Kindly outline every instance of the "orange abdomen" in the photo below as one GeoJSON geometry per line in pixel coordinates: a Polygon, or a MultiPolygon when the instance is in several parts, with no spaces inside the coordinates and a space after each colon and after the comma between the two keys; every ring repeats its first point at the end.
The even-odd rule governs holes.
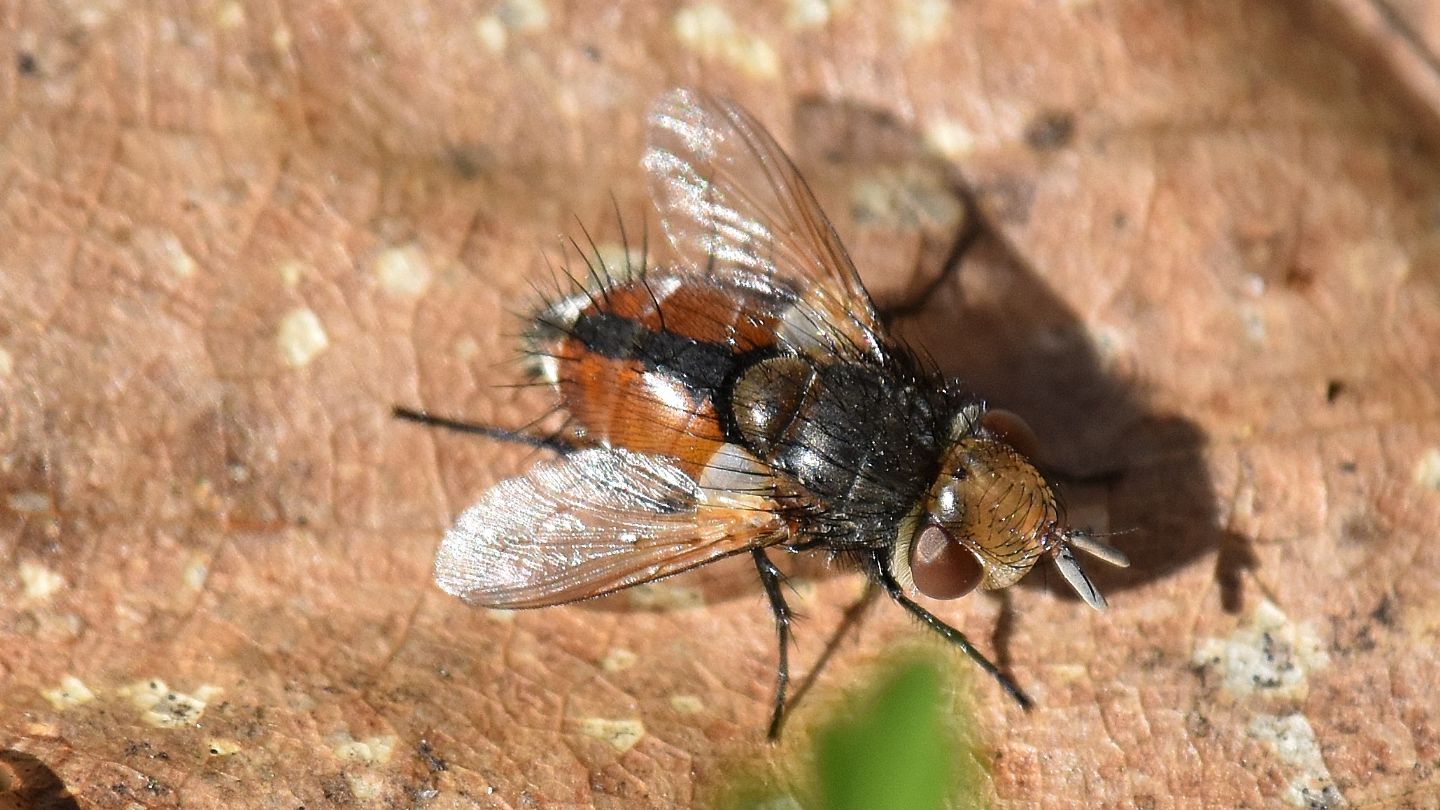
{"type": "Polygon", "coordinates": [[[550,368],[562,403],[587,437],[612,446],[678,458],[689,473],[696,475],[727,440],[721,414],[726,406],[717,403],[738,364],[775,344],[778,320],[787,304],[775,294],[715,285],[705,280],[672,275],[653,276],[597,292],[564,315],[558,306],[536,319],[552,337],[531,347],[554,361],[550,368]]]}

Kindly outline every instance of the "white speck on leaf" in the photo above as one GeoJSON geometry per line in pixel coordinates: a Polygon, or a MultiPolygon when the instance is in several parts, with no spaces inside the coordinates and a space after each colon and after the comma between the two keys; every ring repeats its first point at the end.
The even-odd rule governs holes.
{"type": "Polygon", "coordinates": [[[177,235],[170,231],[157,229],[145,229],[137,233],[135,239],[137,247],[148,257],[158,261],[169,269],[177,277],[183,279],[193,276],[198,268],[197,263],[185,248],[177,235]]]}
{"type": "Polygon", "coordinates": [[[292,311],[285,315],[281,322],[277,336],[277,342],[283,358],[290,365],[297,368],[305,366],[329,346],[328,337],[317,315],[311,309],[301,308],[292,311]]]}
{"type": "Polygon", "coordinates": [[[387,292],[398,297],[413,298],[421,296],[428,288],[431,282],[432,276],[428,261],[424,253],[418,246],[412,244],[383,250],[376,258],[374,265],[374,271],[383,289],[387,292]]]}
{"type": "Polygon", "coordinates": [[[217,14],[217,21],[220,27],[228,29],[238,28],[245,23],[245,12],[243,6],[238,2],[232,0],[221,5],[217,14]]]}
{"type": "Polygon", "coordinates": [[[192,559],[183,572],[183,581],[186,587],[197,591],[203,588],[208,576],[208,566],[204,559],[192,559]]]}
{"type": "Polygon", "coordinates": [[[294,288],[306,277],[313,275],[314,269],[307,263],[298,259],[290,259],[280,263],[276,269],[283,284],[288,288],[294,288]]]}
{"type": "Polygon", "coordinates": [[[119,694],[130,698],[133,704],[141,710],[141,720],[154,727],[175,729],[193,726],[198,723],[210,701],[224,690],[212,685],[202,685],[191,694],[171,690],[163,680],[149,679],[122,688],[119,694]]]}
{"type": "Polygon", "coordinates": [[[1416,481],[1420,486],[1430,490],[1440,491],[1440,448],[1430,448],[1422,456],[1416,467],[1415,477],[1416,481]]]}
{"type": "Polygon", "coordinates": [[[541,0],[501,0],[493,14],[508,28],[519,31],[533,31],[545,28],[549,22],[548,11],[541,0]]]}
{"type": "Polygon", "coordinates": [[[611,649],[599,663],[604,671],[613,673],[622,671],[631,668],[638,661],[638,656],[632,651],[621,648],[611,649]]]}
{"type": "Polygon", "coordinates": [[[698,696],[685,694],[686,695],[675,695],[670,698],[670,703],[673,709],[682,714],[696,714],[703,710],[703,703],[698,696]]]}
{"type": "Polygon", "coordinates": [[[757,78],[771,78],[779,75],[780,69],[779,57],[769,43],[742,30],[725,9],[711,2],[684,7],[674,17],[673,26],[676,37],[686,47],[706,57],[719,58],[757,78]]]}
{"type": "Polygon", "coordinates": [[[3,348],[0,348],[0,378],[4,378],[11,375],[14,367],[13,358],[11,354],[3,348]]]}
{"type": "Polygon", "coordinates": [[[477,38],[491,52],[497,54],[503,53],[507,45],[508,35],[504,23],[497,17],[493,15],[484,15],[474,23],[474,31],[477,38]]]}
{"type": "Polygon", "coordinates": [[[787,22],[791,27],[803,30],[825,26],[838,14],[846,9],[850,4],[849,0],[789,0],[788,7],[787,22]]]}
{"type": "Polygon", "coordinates": [[[211,756],[220,757],[233,755],[241,750],[240,744],[233,740],[222,738],[209,738],[205,744],[205,751],[211,756]]]}
{"type": "Polygon", "coordinates": [[[96,696],[92,690],[75,676],[71,675],[65,675],[57,687],[43,691],[42,695],[58,712],[88,703],[94,700],[96,696]]]}
{"type": "Polygon", "coordinates": [[[901,0],[897,7],[895,21],[896,31],[902,43],[908,46],[921,45],[936,41],[946,32],[950,10],[949,3],[944,0],[901,0]]]}
{"type": "Polygon", "coordinates": [[[340,732],[329,737],[328,741],[336,757],[344,761],[360,763],[369,765],[383,764],[389,761],[395,749],[397,738],[392,735],[379,735],[368,737],[362,740],[356,739],[348,732],[340,732]]]}
{"type": "Polygon", "coordinates": [[[53,595],[65,587],[66,583],[63,577],[56,572],[49,568],[31,561],[20,562],[18,572],[25,596],[33,602],[41,602],[49,600],[53,595]]]}
{"type": "Polygon", "coordinates": [[[932,124],[925,130],[924,137],[928,146],[944,157],[951,159],[958,159],[967,156],[975,149],[976,137],[973,131],[963,123],[950,119],[942,119],[932,124]]]}

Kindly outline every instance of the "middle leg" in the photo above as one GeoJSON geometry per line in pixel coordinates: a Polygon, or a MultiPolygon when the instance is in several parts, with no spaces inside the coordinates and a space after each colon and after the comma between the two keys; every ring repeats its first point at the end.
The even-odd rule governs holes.
{"type": "Polygon", "coordinates": [[[768,739],[777,740],[783,717],[786,689],[789,681],[788,660],[788,649],[790,637],[790,623],[792,615],[782,591],[782,574],[765,553],[763,549],[757,548],[751,551],[775,619],[779,647],[776,691],[772,716],[768,731],[768,739]]]}

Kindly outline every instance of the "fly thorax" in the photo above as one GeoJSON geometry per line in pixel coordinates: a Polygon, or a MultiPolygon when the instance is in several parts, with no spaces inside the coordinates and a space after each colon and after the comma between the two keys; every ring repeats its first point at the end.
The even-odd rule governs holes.
{"type": "Polygon", "coordinates": [[[818,375],[809,361],[799,356],[782,355],[765,359],[753,364],[740,374],[733,387],[730,399],[730,406],[735,425],[746,445],[762,458],[771,457],[778,446],[784,443],[796,425],[807,395],[815,384],[818,375]]]}

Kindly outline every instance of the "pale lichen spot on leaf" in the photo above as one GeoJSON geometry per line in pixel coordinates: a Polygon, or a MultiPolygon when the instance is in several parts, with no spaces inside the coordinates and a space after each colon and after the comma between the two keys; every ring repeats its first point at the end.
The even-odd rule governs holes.
{"type": "Polygon", "coordinates": [[[303,280],[316,274],[314,268],[307,262],[297,259],[288,259],[279,263],[276,269],[278,275],[285,287],[294,289],[303,280]]]}
{"type": "Polygon", "coordinates": [[[968,156],[976,148],[976,136],[973,130],[960,121],[947,118],[942,118],[925,127],[923,136],[927,146],[943,157],[954,160],[968,156]]]}
{"type": "Polygon", "coordinates": [[[516,611],[504,609],[492,608],[485,608],[484,613],[487,617],[494,621],[502,623],[511,623],[515,620],[516,611]]]}
{"type": "MultiPolygon", "coordinates": [[[[595,251],[601,263],[601,272],[616,280],[628,279],[633,275],[632,268],[638,270],[641,266],[641,260],[647,258],[643,252],[633,247],[628,250],[623,244],[604,242],[597,245],[595,251]]],[[[571,294],[571,290],[561,290],[562,294],[571,294]]]]}
{"type": "Polygon", "coordinates": [[[616,648],[611,650],[601,659],[600,664],[603,670],[610,673],[620,672],[633,667],[638,660],[638,656],[630,650],[621,648],[616,648]]]}
{"type": "Polygon", "coordinates": [[[387,248],[378,254],[374,262],[374,273],[382,288],[391,295],[402,298],[416,298],[424,294],[430,285],[432,277],[429,261],[424,253],[417,245],[409,244],[402,246],[387,248]]]}
{"type": "Polygon", "coordinates": [[[879,170],[856,180],[851,189],[850,200],[853,218],[860,224],[872,224],[901,229],[925,227],[946,231],[959,228],[965,215],[964,207],[939,172],[929,171],[913,164],[897,168],[879,170]]]}
{"type": "Polygon", "coordinates": [[[372,765],[383,764],[390,761],[397,743],[397,738],[393,735],[377,735],[358,740],[348,732],[339,732],[330,736],[327,741],[336,757],[343,761],[372,765]]]}
{"type": "Polygon", "coordinates": [[[1068,663],[1060,663],[1047,667],[1047,673],[1053,681],[1072,684],[1087,683],[1091,680],[1089,670],[1083,665],[1068,663]]]}
{"type": "Polygon", "coordinates": [[[198,265],[175,233],[168,230],[145,228],[135,234],[135,246],[148,258],[152,259],[179,278],[184,279],[189,278],[197,272],[198,265]]]}
{"type": "Polygon", "coordinates": [[[902,43],[911,47],[930,43],[938,40],[947,31],[950,12],[949,3],[944,0],[901,0],[896,5],[894,22],[897,35],[902,43]]]}
{"type": "Polygon", "coordinates": [[[549,12],[542,0],[503,0],[495,8],[494,15],[510,29],[520,31],[536,31],[546,28],[549,23],[549,12]]]}
{"type": "Polygon", "coordinates": [[[287,313],[282,319],[277,334],[277,343],[283,358],[290,366],[298,368],[306,366],[328,347],[329,339],[317,315],[309,308],[299,308],[287,313]]]}
{"type": "Polygon", "coordinates": [[[53,505],[49,495],[43,492],[26,490],[10,494],[6,499],[7,506],[13,511],[25,514],[43,514],[52,511],[53,505]]]}
{"type": "Polygon", "coordinates": [[[1423,454],[1416,466],[1415,475],[1416,482],[1423,488],[1440,492],[1440,448],[1432,447],[1423,454]]]}
{"type": "Polygon", "coordinates": [[[1268,336],[1265,318],[1261,309],[1256,303],[1248,301],[1241,301],[1237,307],[1243,332],[1246,338],[1255,345],[1264,345],[1268,336]]]}
{"type": "Polygon", "coordinates": [[[383,783],[375,774],[350,772],[345,775],[346,781],[352,795],[355,799],[362,801],[373,801],[379,797],[383,788],[383,783]]]}
{"type": "Polygon", "coordinates": [[[673,18],[673,30],[681,44],[706,58],[718,58],[756,78],[773,78],[779,75],[780,63],[778,54],[768,42],[741,29],[725,9],[713,3],[701,3],[682,8],[673,18]]]}
{"type": "Polygon", "coordinates": [[[622,753],[633,748],[646,733],[643,723],[637,719],[610,719],[593,717],[581,719],[580,729],[585,735],[603,740],[618,752],[622,753]]]}
{"type": "Polygon", "coordinates": [[[194,556],[187,564],[182,573],[182,580],[186,588],[196,591],[202,590],[208,577],[209,570],[207,562],[203,557],[194,556]]]}
{"type": "Polygon", "coordinates": [[[141,710],[141,719],[149,725],[159,728],[181,728],[195,725],[203,715],[208,703],[223,691],[220,687],[206,684],[196,689],[192,695],[170,689],[163,680],[151,678],[119,689],[121,696],[130,698],[133,704],[141,710]]]}
{"type": "Polygon", "coordinates": [[[8,378],[13,372],[14,368],[14,363],[13,356],[4,348],[0,346],[0,379],[8,378]]]}
{"type": "Polygon", "coordinates": [[[702,701],[698,696],[687,694],[678,694],[670,697],[670,704],[673,709],[679,713],[689,715],[697,714],[703,710],[704,706],[702,701]]]}
{"type": "Polygon", "coordinates": [[[651,610],[669,610],[702,607],[705,603],[704,596],[697,588],[663,583],[648,583],[631,588],[627,592],[628,600],[633,607],[651,610]]]}
{"type": "Polygon", "coordinates": [[[1261,602],[1250,618],[1227,638],[1202,638],[1196,646],[1192,659],[1196,665],[1219,675],[1221,688],[1235,696],[1258,695],[1284,699],[1303,700],[1308,693],[1308,672],[1327,666],[1329,658],[1317,633],[1310,623],[1294,623],[1269,600],[1261,602]]]}
{"type": "Polygon", "coordinates": [[[18,573],[25,597],[30,601],[35,603],[47,601],[66,586],[66,581],[60,574],[45,566],[32,561],[23,561],[18,567],[18,573]]]}
{"type": "Polygon", "coordinates": [[[1307,808],[1336,808],[1345,806],[1346,802],[1332,778],[1323,758],[1313,730],[1305,716],[1297,713],[1283,716],[1260,714],[1253,718],[1247,728],[1247,733],[1264,744],[1295,772],[1283,794],[1286,801],[1293,806],[1307,808]]]}
{"type": "Polygon", "coordinates": [[[246,18],[244,7],[234,0],[222,3],[217,11],[216,22],[222,29],[235,29],[244,25],[246,18]]]}
{"type": "Polygon", "coordinates": [[[814,580],[808,577],[790,577],[789,582],[790,588],[796,601],[803,604],[814,603],[818,595],[818,587],[814,580]]]}
{"type": "Polygon", "coordinates": [[[483,46],[493,54],[503,53],[507,45],[508,35],[504,24],[496,15],[488,14],[479,18],[474,25],[474,33],[483,46]]]}
{"type": "Polygon", "coordinates": [[[204,745],[205,753],[212,757],[224,757],[233,755],[237,753],[241,750],[241,745],[237,742],[231,739],[223,738],[210,738],[205,741],[204,745]]]}
{"type": "Polygon", "coordinates": [[[819,28],[827,25],[837,16],[845,11],[850,5],[849,0],[789,0],[786,21],[790,27],[801,30],[819,28]]]}
{"type": "Polygon", "coordinates": [[[125,5],[121,0],[94,0],[89,2],[62,5],[61,7],[71,12],[76,22],[82,27],[88,29],[96,29],[108,23],[125,5]]]}
{"type": "Polygon", "coordinates": [[[60,684],[56,687],[42,691],[42,696],[58,711],[64,711],[93,701],[96,697],[95,693],[75,675],[66,675],[61,679],[60,684]]]}
{"type": "Polygon", "coordinates": [[[474,359],[479,356],[482,347],[474,337],[466,336],[461,338],[456,342],[454,351],[457,358],[463,361],[469,361],[474,359]]]}

